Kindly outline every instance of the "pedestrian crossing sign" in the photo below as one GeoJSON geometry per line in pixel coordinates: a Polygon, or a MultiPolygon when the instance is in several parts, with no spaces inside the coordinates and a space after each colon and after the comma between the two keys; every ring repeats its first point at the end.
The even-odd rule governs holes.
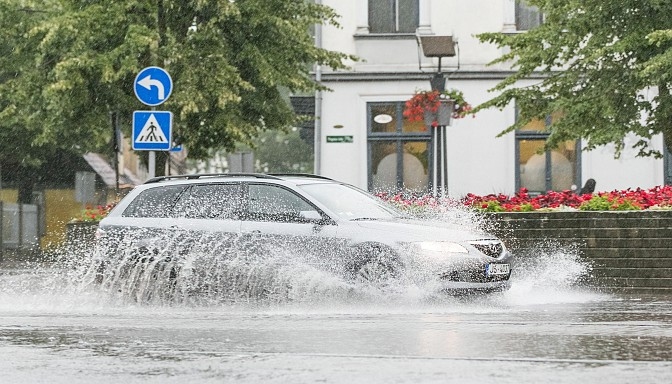
{"type": "Polygon", "coordinates": [[[172,113],[165,111],[134,111],[133,116],[133,139],[132,146],[133,150],[148,150],[167,151],[171,149],[172,139],[172,113]]]}

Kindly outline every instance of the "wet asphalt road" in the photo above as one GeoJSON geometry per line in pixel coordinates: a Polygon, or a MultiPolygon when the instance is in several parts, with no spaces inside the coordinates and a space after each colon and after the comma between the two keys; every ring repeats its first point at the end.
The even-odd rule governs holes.
{"type": "Polygon", "coordinates": [[[615,296],[587,289],[516,283],[509,292],[482,297],[450,298],[428,298],[410,290],[401,295],[349,299],[320,295],[299,302],[269,303],[250,302],[206,305],[142,305],[114,302],[95,292],[70,291],[28,282],[20,273],[0,274],[0,370],[3,383],[378,383],[672,383],[672,297],[615,296]]]}

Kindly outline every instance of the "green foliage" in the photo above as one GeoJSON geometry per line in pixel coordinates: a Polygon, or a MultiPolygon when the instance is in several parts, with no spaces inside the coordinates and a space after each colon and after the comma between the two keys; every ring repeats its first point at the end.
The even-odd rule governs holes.
{"type": "Polygon", "coordinates": [[[487,212],[505,212],[509,211],[520,212],[531,212],[537,210],[531,203],[522,203],[514,208],[508,209],[502,205],[500,201],[494,200],[489,200],[477,206],[474,206],[474,208],[480,211],[487,212]]]}
{"type": "Polygon", "coordinates": [[[640,156],[661,155],[649,147],[649,140],[654,134],[665,133],[668,143],[672,143],[672,97],[669,91],[672,81],[672,2],[656,0],[624,0],[616,2],[597,0],[527,0],[528,4],[538,6],[545,16],[544,24],[521,34],[485,33],[479,35],[480,40],[511,49],[491,64],[509,64],[516,71],[492,89],[502,93],[479,106],[474,111],[493,107],[502,109],[515,100],[520,114],[516,123],[499,134],[503,135],[523,126],[533,119],[541,119],[560,110],[564,115],[549,127],[550,136],[545,144],[548,150],[567,140],[583,139],[587,150],[606,144],[615,144],[617,156],[625,146],[624,137],[629,133],[634,133],[642,139],[632,144],[640,156]],[[534,79],[533,85],[521,87],[516,82],[525,79],[534,79]],[[642,94],[654,94],[658,93],[651,103],[642,94]]]}
{"type": "Polygon", "coordinates": [[[504,212],[506,211],[497,200],[492,200],[485,202],[481,207],[480,205],[479,209],[485,212],[504,212]]]}
{"type": "Polygon", "coordinates": [[[39,134],[39,128],[26,126],[25,121],[32,114],[24,108],[29,101],[28,94],[40,92],[40,87],[32,81],[21,82],[17,80],[25,74],[29,81],[25,66],[34,66],[34,54],[18,48],[25,43],[28,32],[47,17],[46,11],[52,10],[52,2],[44,2],[45,12],[29,12],[21,5],[29,2],[25,2],[2,0],[0,4],[0,166],[4,166],[5,174],[8,169],[30,168],[40,164],[40,158],[44,150],[36,139],[39,134]]]}
{"type": "Polygon", "coordinates": [[[588,211],[614,211],[637,210],[641,210],[641,207],[630,199],[621,197],[616,197],[605,195],[597,195],[588,200],[583,202],[578,208],[579,210],[588,211]]]}
{"type": "Polygon", "coordinates": [[[310,67],[316,63],[334,68],[345,68],[344,61],[354,57],[315,47],[310,28],[316,23],[338,26],[337,16],[332,9],[301,0],[187,0],[178,2],[159,0],[60,0],[42,1],[0,0],[0,139],[21,151],[8,151],[1,146],[3,155],[39,164],[42,146],[79,152],[100,151],[107,147],[112,134],[109,112],[120,111],[124,131],[130,132],[132,111],[148,108],[136,100],[133,90],[133,79],[142,68],[152,65],[163,66],[171,74],[174,84],[172,97],[158,108],[174,112],[174,135],[188,149],[191,158],[206,158],[210,149],[233,150],[238,143],[252,144],[261,132],[288,128],[297,118],[283,96],[281,90],[310,92],[321,87],[309,75],[310,67]]]}
{"type": "Polygon", "coordinates": [[[300,138],[299,129],[292,130],[287,133],[276,131],[265,132],[260,137],[256,146],[255,153],[260,166],[259,171],[271,173],[313,173],[313,151],[312,147],[300,138]]]}
{"type": "Polygon", "coordinates": [[[535,210],[535,209],[531,203],[524,203],[520,205],[520,212],[531,212],[535,210]]]}

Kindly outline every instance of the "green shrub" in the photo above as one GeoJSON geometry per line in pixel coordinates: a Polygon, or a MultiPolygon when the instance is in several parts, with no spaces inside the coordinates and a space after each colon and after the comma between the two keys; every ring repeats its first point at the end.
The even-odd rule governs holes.
{"type": "Polygon", "coordinates": [[[591,198],[590,200],[582,202],[578,209],[584,211],[610,211],[641,210],[642,208],[635,202],[627,198],[596,195],[591,198]]]}
{"type": "Polygon", "coordinates": [[[488,212],[504,212],[506,211],[497,200],[491,200],[486,202],[485,202],[481,205],[480,209],[483,211],[488,212]]]}

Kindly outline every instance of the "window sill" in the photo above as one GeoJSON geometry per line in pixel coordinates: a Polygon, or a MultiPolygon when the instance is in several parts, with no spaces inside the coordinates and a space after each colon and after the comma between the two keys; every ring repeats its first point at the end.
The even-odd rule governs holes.
{"type": "Polygon", "coordinates": [[[370,33],[368,34],[355,34],[354,36],[355,40],[416,40],[416,36],[415,33],[370,33]]]}
{"type": "Polygon", "coordinates": [[[502,31],[503,34],[510,35],[514,35],[526,33],[529,31],[527,30],[521,30],[510,29],[502,31]]]}

